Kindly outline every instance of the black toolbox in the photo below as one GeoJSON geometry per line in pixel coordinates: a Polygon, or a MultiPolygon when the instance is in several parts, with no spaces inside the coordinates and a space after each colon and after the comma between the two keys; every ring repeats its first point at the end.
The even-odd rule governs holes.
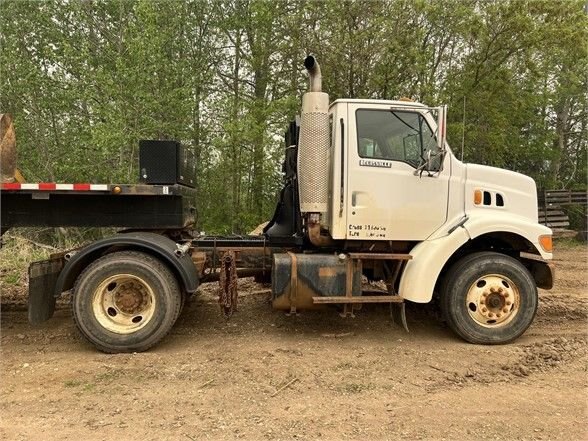
{"type": "Polygon", "coordinates": [[[176,183],[191,187],[195,186],[196,165],[193,153],[182,146],[180,142],[171,140],[140,140],[139,147],[140,182],[148,184],[172,185],[176,183]]]}

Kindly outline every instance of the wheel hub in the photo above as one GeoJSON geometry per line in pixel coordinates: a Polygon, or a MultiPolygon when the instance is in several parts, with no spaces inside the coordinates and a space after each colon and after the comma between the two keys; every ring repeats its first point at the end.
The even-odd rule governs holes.
{"type": "Polygon", "coordinates": [[[502,275],[493,274],[481,277],[473,283],[468,292],[466,299],[466,305],[470,316],[478,323],[486,327],[494,327],[503,326],[510,322],[518,312],[520,295],[517,287],[511,280],[502,275]]]}
{"type": "Polygon", "coordinates": [[[94,316],[103,327],[112,332],[123,334],[135,332],[145,326],[153,317],[155,309],[155,297],[153,291],[147,282],[138,276],[127,274],[120,274],[106,278],[94,292],[92,305],[94,316]]]}
{"type": "Polygon", "coordinates": [[[114,296],[114,302],[116,307],[122,312],[128,314],[136,314],[142,311],[147,305],[149,296],[143,285],[141,283],[133,282],[126,282],[116,292],[114,296]]]}

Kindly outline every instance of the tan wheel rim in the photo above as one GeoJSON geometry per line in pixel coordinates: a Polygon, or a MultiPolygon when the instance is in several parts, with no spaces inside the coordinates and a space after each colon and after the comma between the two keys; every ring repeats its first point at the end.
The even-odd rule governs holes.
{"type": "Polygon", "coordinates": [[[137,331],[147,325],[153,317],[156,305],[154,293],[150,286],[142,278],[129,274],[118,274],[105,279],[94,292],[92,303],[92,309],[95,317],[102,326],[109,331],[120,334],[129,334],[137,331]]]}
{"type": "Polygon", "coordinates": [[[494,274],[486,275],[476,280],[471,286],[466,297],[466,306],[470,316],[479,324],[485,327],[495,328],[504,326],[511,322],[517,314],[520,308],[520,294],[517,286],[508,278],[502,275],[494,274]]]}

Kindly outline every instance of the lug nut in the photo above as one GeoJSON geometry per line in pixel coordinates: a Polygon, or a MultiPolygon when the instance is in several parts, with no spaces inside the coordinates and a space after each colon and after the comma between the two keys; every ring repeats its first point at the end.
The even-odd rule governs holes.
{"type": "Polygon", "coordinates": [[[503,316],[501,315],[503,314],[499,313],[496,315],[498,319],[499,318],[503,316]]]}
{"type": "Polygon", "coordinates": [[[509,306],[513,303],[510,301],[506,301],[506,305],[509,306]]]}
{"type": "Polygon", "coordinates": [[[509,293],[507,291],[505,294],[504,292],[504,297],[509,297],[509,293]]]}
{"type": "Polygon", "coordinates": [[[490,290],[491,293],[495,293],[496,292],[496,288],[495,287],[491,287],[490,290]]]}
{"type": "Polygon", "coordinates": [[[495,316],[494,315],[493,313],[489,313],[488,316],[489,317],[491,318],[495,316]]]}
{"type": "Polygon", "coordinates": [[[504,308],[503,311],[504,313],[508,313],[508,308],[504,308]]]}
{"type": "Polygon", "coordinates": [[[486,313],[487,312],[487,308],[486,307],[482,307],[481,309],[483,313],[486,313]]]}

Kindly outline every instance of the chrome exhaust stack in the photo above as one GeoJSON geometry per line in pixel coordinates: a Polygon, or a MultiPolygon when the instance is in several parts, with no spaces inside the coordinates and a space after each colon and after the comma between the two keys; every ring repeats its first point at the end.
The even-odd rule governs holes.
{"type": "Polygon", "coordinates": [[[316,60],[311,54],[304,59],[304,65],[307,70],[309,77],[310,83],[309,92],[322,92],[322,76],[320,66],[316,60]]]}
{"type": "Polygon", "coordinates": [[[327,246],[332,240],[329,236],[320,236],[320,222],[328,213],[328,187],[329,165],[330,132],[329,117],[329,95],[322,92],[322,78],[319,64],[313,56],[307,56],[304,62],[310,81],[310,91],[303,94],[298,152],[298,179],[300,203],[300,212],[307,218],[308,236],[312,243],[317,246],[327,246]]]}
{"type": "Polygon", "coordinates": [[[301,213],[326,213],[328,202],[328,152],[330,144],[329,121],[328,109],[329,105],[329,98],[328,94],[321,92],[321,77],[320,68],[313,56],[308,56],[304,62],[310,77],[310,91],[303,95],[299,138],[298,159],[298,173],[301,213]]]}

